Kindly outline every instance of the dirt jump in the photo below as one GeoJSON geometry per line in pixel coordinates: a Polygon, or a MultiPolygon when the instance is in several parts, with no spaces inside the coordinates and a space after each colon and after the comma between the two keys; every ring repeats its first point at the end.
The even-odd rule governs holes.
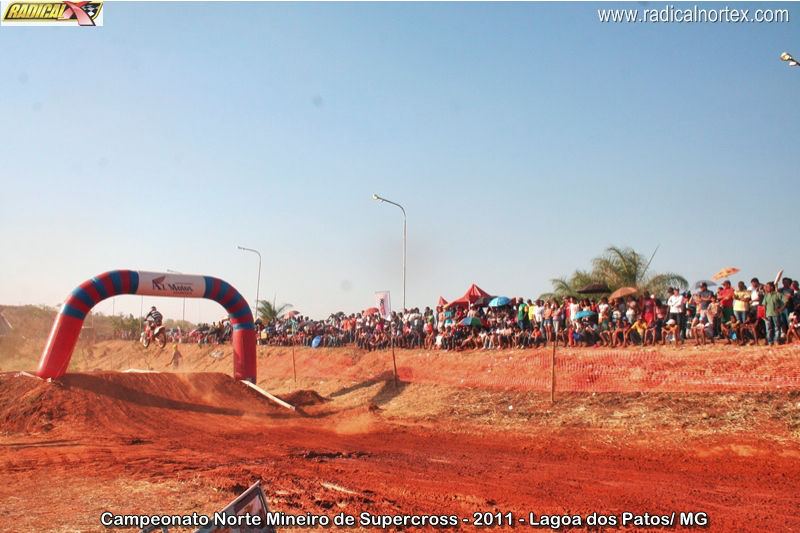
{"type": "MultiPolygon", "coordinates": [[[[550,401],[549,349],[463,352],[397,351],[399,381],[395,386],[390,352],[364,352],[349,348],[313,349],[263,346],[258,349],[258,385],[296,408],[289,410],[232,378],[230,345],[180,346],[185,359],[177,371],[168,367],[171,351],[146,350],[132,342],[109,341],[80,345],[66,376],[50,383],[18,371],[35,369],[35,360],[6,356],[0,367],[0,511],[6,531],[97,532],[108,530],[100,515],[208,515],[222,508],[254,482],[261,480],[270,510],[289,520],[278,531],[336,530],[341,531],[423,531],[484,529],[626,531],[700,530],[715,531],[800,531],[800,351],[795,347],[693,347],[609,352],[587,349],[559,350],[555,402],[550,401]]],[[[114,530],[139,532],[135,526],[114,530]]]]}

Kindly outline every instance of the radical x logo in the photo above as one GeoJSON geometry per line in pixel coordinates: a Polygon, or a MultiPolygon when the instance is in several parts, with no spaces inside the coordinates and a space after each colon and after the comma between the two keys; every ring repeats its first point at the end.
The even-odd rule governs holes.
{"type": "Polygon", "coordinates": [[[152,281],[152,289],[154,290],[165,291],[166,289],[164,283],[166,276],[162,276],[158,278],[154,278],[152,281]]]}
{"type": "MultiPolygon", "coordinates": [[[[2,18],[2,23],[19,23],[23,25],[60,25],[65,22],[76,22],[80,26],[95,26],[103,6],[103,2],[82,1],[74,2],[65,0],[58,2],[24,1],[13,1],[7,5],[2,18]]],[[[99,24],[102,25],[102,17],[99,24]]]]}

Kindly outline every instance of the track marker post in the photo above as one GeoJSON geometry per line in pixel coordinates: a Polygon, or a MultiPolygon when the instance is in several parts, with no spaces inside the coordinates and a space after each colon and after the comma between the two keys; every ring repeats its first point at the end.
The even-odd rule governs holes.
{"type": "Polygon", "coordinates": [[[240,380],[241,383],[254,390],[263,396],[281,406],[296,412],[297,408],[296,407],[275,396],[253,383],[247,380],[240,380]]]}
{"type": "Polygon", "coordinates": [[[556,376],[555,363],[556,359],[556,355],[557,337],[554,337],[553,348],[551,363],[551,393],[550,395],[551,403],[555,403],[555,399],[554,394],[555,394],[556,376]]]}
{"type": "Polygon", "coordinates": [[[292,357],[293,369],[294,381],[296,384],[297,378],[296,374],[295,353],[295,345],[296,339],[294,335],[292,337],[292,357]]]}
{"type": "Polygon", "coordinates": [[[396,391],[398,388],[398,376],[396,363],[395,352],[395,347],[394,336],[392,333],[392,338],[391,342],[392,352],[393,363],[394,373],[394,384],[396,391]]]}

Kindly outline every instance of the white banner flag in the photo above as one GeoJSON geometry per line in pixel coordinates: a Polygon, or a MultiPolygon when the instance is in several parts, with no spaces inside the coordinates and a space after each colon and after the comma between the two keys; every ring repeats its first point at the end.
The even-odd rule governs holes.
{"type": "Polygon", "coordinates": [[[376,295],[376,301],[378,312],[382,318],[388,320],[391,315],[391,310],[390,295],[389,291],[380,291],[375,293],[376,295]]]}

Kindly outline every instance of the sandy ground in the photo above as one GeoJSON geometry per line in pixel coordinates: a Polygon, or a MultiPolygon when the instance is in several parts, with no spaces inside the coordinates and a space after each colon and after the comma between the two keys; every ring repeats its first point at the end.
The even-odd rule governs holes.
{"type": "MultiPolygon", "coordinates": [[[[34,370],[42,341],[30,340],[0,352],[0,470],[0,515],[7,531],[105,532],[99,518],[102,512],[145,514],[211,513],[222,508],[254,481],[261,480],[271,509],[288,515],[355,516],[356,525],[330,528],[343,532],[381,529],[360,524],[361,513],[401,520],[406,516],[453,516],[458,525],[449,529],[475,530],[479,518],[527,530],[533,517],[545,531],[555,529],[545,516],[578,516],[583,531],[593,512],[617,519],[617,527],[588,528],[595,531],[658,531],[680,528],[680,512],[707,512],[709,531],[800,531],[800,415],[799,356],[797,348],[727,347],[611,351],[591,350],[558,351],[556,403],[550,402],[550,350],[451,353],[396,351],[400,381],[394,386],[391,352],[369,353],[348,349],[311,350],[259,347],[259,385],[299,407],[297,412],[282,408],[231,378],[232,354],[229,346],[180,346],[185,358],[177,372],[167,366],[172,352],[119,341],[79,344],[67,376],[50,384],[12,370],[34,370]],[[654,521],[669,520],[675,512],[674,526],[653,527],[654,521]],[[156,369],[158,373],[123,373],[127,368],[156,369]],[[630,522],[622,526],[623,513],[633,513],[630,522]]],[[[389,529],[432,531],[436,528],[410,524],[389,529]]],[[[282,531],[304,531],[310,528],[278,528],[282,531]]]]}

